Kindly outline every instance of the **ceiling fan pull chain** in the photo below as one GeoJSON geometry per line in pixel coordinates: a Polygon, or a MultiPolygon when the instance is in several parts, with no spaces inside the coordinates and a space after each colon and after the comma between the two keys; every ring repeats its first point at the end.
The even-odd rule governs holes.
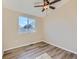
{"type": "Polygon", "coordinates": [[[48,10],[47,8],[46,10],[46,16],[48,16],[47,12],[48,10]]]}

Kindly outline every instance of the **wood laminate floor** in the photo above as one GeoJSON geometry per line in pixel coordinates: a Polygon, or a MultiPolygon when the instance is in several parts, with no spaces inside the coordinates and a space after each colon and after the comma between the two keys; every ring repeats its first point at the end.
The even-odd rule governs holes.
{"type": "Polygon", "coordinates": [[[3,59],[34,59],[44,53],[46,53],[52,57],[52,59],[77,59],[77,55],[72,53],[59,48],[48,44],[44,42],[38,42],[40,43],[33,44],[26,46],[25,46],[18,48],[10,50],[4,52],[3,59]]]}

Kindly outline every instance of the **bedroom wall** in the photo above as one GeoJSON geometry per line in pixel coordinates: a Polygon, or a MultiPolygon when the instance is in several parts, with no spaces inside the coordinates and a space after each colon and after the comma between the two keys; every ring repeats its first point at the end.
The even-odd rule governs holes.
{"type": "Polygon", "coordinates": [[[64,49],[68,51],[70,51],[74,53],[78,52],[77,51],[77,40],[76,36],[77,38],[76,33],[77,35],[76,31],[77,32],[76,28],[77,24],[76,26],[77,22],[77,21],[76,17],[77,19],[76,11],[76,0],[73,0],[66,3],[66,4],[59,8],[54,10],[50,13],[50,16],[49,14],[46,18],[45,16],[44,23],[44,31],[45,37],[44,35],[45,39],[44,41],[48,43],[56,46],[64,49]]]}
{"type": "Polygon", "coordinates": [[[18,12],[4,8],[3,9],[3,51],[18,47],[27,45],[33,43],[39,42],[40,41],[44,41],[52,45],[54,45],[62,48],[72,52],[76,53],[77,49],[77,47],[76,42],[77,44],[76,35],[76,25],[77,27],[76,22],[76,0],[73,0],[69,2],[64,5],[63,6],[52,11],[53,10],[49,10],[52,12],[46,16],[46,17],[42,19],[38,17],[33,16],[18,12]],[[21,15],[28,16],[36,19],[38,27],[37,25],[37,29],[35,33],[28,33],[20,34],[18,31],[18,16],[20,16],[21,15]],[[44,20],[44,24],[43,22],[44,20]],[[43,32],[44,30],[44,34],[43,32]]]}
{"type": "Polygon", "coordinates": [[[28,45],[34,43],[42,41],[43,38],[42,35],[43,37],[42,32],[42,25],[43,21],[39,19],[41,19],[41,18],[29,15],[22,13],[17,12],[12,10],[6,9],[8,8],[3,8],[3,51],[4,51],[15,48],[22,46],[28,45]],[[18,17],[20,16],[26,16],[31,17],[35,19],[37,23],[37,26],[36,29],[37,27],[36,32],[32,33],[19,33],[18,30],[18,17]]]}

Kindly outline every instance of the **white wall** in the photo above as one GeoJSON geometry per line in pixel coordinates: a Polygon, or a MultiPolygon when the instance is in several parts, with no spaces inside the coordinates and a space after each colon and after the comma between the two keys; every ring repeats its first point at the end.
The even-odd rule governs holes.
{"type": "Polygon", "coordinates": [[[76,12],[76,0],[73,0],[69,2],[64,5],[58,9],[55,10],[51,12],[51,14],[46,17],[45,16],[44,22],[44,26],[45,40],[44,41],[49,43],[53,45],[53,44],[59,47],[61,47],[65,49],[76,53],[77,49],[77,45],[75,44],[77,44],[76,33],[76,23],[77,25],[76,20],[77,22],[76,15],[77,17],[76,12]]]}
{"type": "Polygon", "coordinates": [[[3,51],[8,50],[13,48],[17,48],[18,47],[23,46],[34,43],[42,41],[43,36],[42,38],[43,35],[42,34],[42,23],[43,23],[42,19],[34,16],[28,15],[21,13],[17,12],[4,8],[3,9],[3,51]],[[18,32],[18,17],[21,16],[22,16],[22,15],[34,18],[35,19],[37,23],[37,27],[36,32],[32,33],[24,33],[22,34],[18,32]]]}

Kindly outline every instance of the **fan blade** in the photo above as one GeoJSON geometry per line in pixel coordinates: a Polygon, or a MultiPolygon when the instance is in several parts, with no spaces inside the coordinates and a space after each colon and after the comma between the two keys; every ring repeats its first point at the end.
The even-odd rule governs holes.
{"type": "Polygon", "coordinates": [[[56,8],[52,6],[48,6],[50,7],[49,8],[54,9],[56,8]]]}
{"type": "Polygon", "coordinates": [[[59,1],[62,1],[60,0],[54,0],[54,1],[49,3],[50,5],[55,3],[59,1]]]}
{"type": "Polygon", "coordinates": [[[36,7],[43,7],[45,5],[36,5],[38,6],[33,6],[36,7]]]}
{"type": "Polygon", "coordinates": [[[42,11],[43,12],[46,10],[43,8],[42,11]]]}

